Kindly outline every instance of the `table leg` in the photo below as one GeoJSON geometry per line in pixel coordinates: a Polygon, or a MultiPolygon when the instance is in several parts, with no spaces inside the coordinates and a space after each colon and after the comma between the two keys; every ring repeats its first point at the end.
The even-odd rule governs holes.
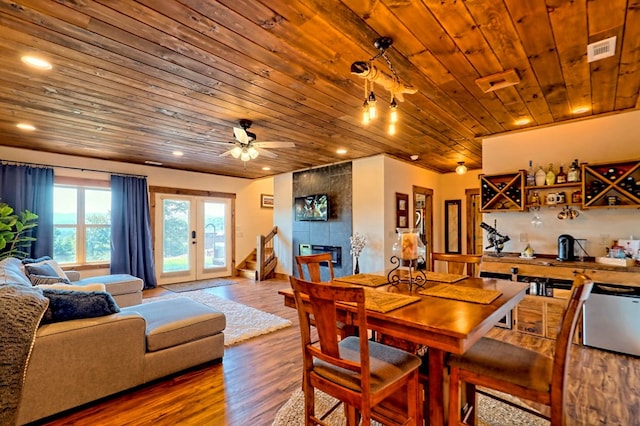
{"type": "Polygon", "coordinates": [[[445,351],[430,347],[428,350],[429,374],[429,425],[432,426],[444,425],[444,377],[443,373],[444,367],[445,351]]]}

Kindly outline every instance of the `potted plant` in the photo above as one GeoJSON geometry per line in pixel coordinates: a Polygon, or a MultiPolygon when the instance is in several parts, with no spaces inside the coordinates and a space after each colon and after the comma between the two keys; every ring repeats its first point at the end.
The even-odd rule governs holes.
{"type": "Polygon", "coordinates": [[[10,257],[25,258],[29,254],[25,249],[29,248],[31,244],[37,238],[28,235],[28,231],[37,226],[38,215],[27,210],[16,214],[13,208],[6,203],[0,201],[0,260],[10,257]]]}

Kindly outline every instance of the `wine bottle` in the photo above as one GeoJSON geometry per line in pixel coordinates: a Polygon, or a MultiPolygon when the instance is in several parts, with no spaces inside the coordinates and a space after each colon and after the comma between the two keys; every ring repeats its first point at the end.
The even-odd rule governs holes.
{"type": "Polygon", "coordinates": [[[558,174],[556,176],[555,183],[558,184],[562,184],[567,182],[567,175],[564,171],[563,169],[563,165],[560,165],[558,174]]]}
{"type": "Polygon", "coordinates": [[[546,185],[553,185],[555,182],[556,175],[553,169],[553,165],[554,164],[550,163],[546,174],[546,185]]]}
{"type": "Polygon", "coordinates": [[[569,171],[567,174],[567,181],[570,182],[579,182],[580,180],[580,172],[578,166],[578,161],[576,158],[572,163],[569,171]]]}
{"type": "Polygon", "coordinates": [[[531,159],[529,162],[529,166],[526,177],[526,186],[535,186],[536,184],[535,179],[535,175],[532,164],[532,163],[531,159]]]}

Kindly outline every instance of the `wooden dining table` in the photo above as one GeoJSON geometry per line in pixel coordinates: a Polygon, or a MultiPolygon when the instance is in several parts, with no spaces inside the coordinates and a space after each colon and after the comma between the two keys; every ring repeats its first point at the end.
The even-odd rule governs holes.
{"type": "MultiPolygon", "coordinates": [[[[419,296],[419,300],[388,312],[367,311],[367,323],[370,330],[428,347],[429,385],[429,413],[425,413],[429,425],[443,425],[445,421],[444,384],[444,373],[445,357],[447,353],[462,354],[484,336],[524,298],[528,284],[492,278],[475,278],[467,277],[449,285],[475,289],[493,290],[499,292],[499,296],[490,303],[479,303],[436,296],[427,296],[420,293],[421,288],[412,288],[410,293],[408,286],[398,285],[385,285],[376,287],[375,291],[419,296]]],[[[286,289],[279,292],[283,297],[285,306],[296,308],[292,290],[286,289]]],[[[358,322],[353,307],[345,305],[340,308],[347,320],[352,320],[355,326],[358,322]]],[[[427,281],[422,289],[428,289],[444,283],[435,281],[427,281]]]]}

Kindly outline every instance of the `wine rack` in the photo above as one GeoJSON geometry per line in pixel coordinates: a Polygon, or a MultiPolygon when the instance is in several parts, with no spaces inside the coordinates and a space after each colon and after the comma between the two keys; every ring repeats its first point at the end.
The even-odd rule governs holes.
{"type": "Polygon", "coordinates": [[[583,208],[607,208],[630,207],[640,207],[640,161],[629,161],[627,162],[612,163],[595,165],[587,164],[582,164],[583,188],[582,186],[583,200],[583,208]]]}
{"type": "Polygon", "coordinates": [[[512,211],[524,211],[525,202],[524,204],[525,195],[524,191],[525,173],[524,169],[518,172],[496,175],[480,175],[481,209],[482,212],[512,211]]]}

